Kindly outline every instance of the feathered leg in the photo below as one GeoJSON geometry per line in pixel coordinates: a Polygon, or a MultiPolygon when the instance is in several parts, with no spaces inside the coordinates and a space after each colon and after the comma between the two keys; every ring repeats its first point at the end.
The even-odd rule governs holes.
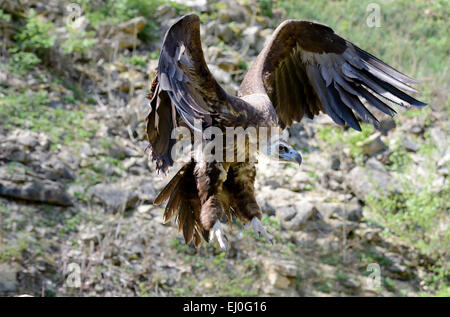
{"type": "Polygon", "coordinates": [[[263,226],[261,222],[262,214],[260,208],[256,202],[254,188],[254,184],[256,173],[256,169],[254,163],[244,162],[232,164],[229,170],[228,177],[224,185],[226,189],[230,192],[233,198],[233,207],[236,211],[236,215],[245,223],[250,223],[253,229],[258,236],[263,236],[272,243],[272,240],[263,226]]]}
{"type": "Polygon", "coordinates": [[[198,193],[201,205],[200,216],[200,221],[202,226],[206,233],[212,230],[212,236],[217,238],[221,247],[226,248],[225,243],[226,237],[221,228],[219,220],[224,211],[224,206],[222,206],[220,197],[223,184],[227,176],[227,171],[221,163],[213,162],[203,162],[197,164],[194,171],[198,193]]]}

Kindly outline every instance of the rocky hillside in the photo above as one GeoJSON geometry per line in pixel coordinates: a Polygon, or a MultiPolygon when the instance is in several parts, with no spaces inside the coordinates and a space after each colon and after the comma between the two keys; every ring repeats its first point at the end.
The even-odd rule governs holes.
{"type": "Polygon", "coordinates": [[[450,164],[448,45],[448,4],[399,1],[383,5],[383,28],[368,29],[365,24],[367,2],[349,1],[345,3],[322,1],[309,2],[253,0],[191,1],[97,0],[44,2],[29,0],[0,2],[0,221],[0,295],[69,296],[263,296],[413,296],[450,296],[449,253],[450,249],[448,168],[450,164]],[[419,99],[429,103],[428,108],[403,110],[394,118],[383,117],[380,132],[365,124],[362,134],[338,127],[324,115],[290,127],[290,140],[304,156],[302,167],[261,161],[258,167],[257,198],[264,213],[263,223],[274,238],[274,245],[261,240],[238,222],[225,226],[230,242],[230,249],[224,253],[215,242],[196,249],[185,244],[173,224],[162,225],[163,207],[152,206],[152,201],[170,178],[156,173],[146,154],[145,119],[148,109],[145,98],[156,65],[163,34],[177,17],[195,11],[202,19],[202,43],[210,70],[227,91],[234,94],[246,71],[276,26],[285,18],[315,19],[330,25],[339,33],[403,71],[421,80],[419,99]],[[410,24],[400,27],[395,24],[399,17],[410,24]]]}

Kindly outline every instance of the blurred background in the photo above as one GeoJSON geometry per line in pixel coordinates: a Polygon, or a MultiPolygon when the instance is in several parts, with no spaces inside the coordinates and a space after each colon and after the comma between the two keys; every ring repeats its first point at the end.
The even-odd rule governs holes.
{"type": "Polygon", "coordinates": [[[448,168],[450,164],[449,136],[449,2],[444,0],[392,1],[213,0],[166,1],[153,0],[3,1],[0,7],[0,295],[69,296],[450,296],[449,253],[450,249],[448,168]],[[337,33],[403,72],[419,80],[417,98],[429,104],[426,108],[405,110],[395,106],[399,113],[393,118],[382,117],[382,128],[378,131],[365,124],[362,133],[338,127],[323,115],[290,127],[290,140],[304,156],[303,165],[259,163],[257,181],[258,201],[264,213],[263,223],[275,239],[273,245],[261,240],[238,222],[226,227],[231,247],[224,253],[215,242],[196,249],[184,243],[174,224],[162,224],[163,207],[152,206],[152,201],[170,178],[157,174],[146,153],[145,118],[149,109],[145,99],[157,62],[164,32],[179,16],[193,11],[201,17],[203,50],[210,70],[228,92],[236,93],[241,80],[267,39],[280,22],[288,18],[314,20],[331,26],[337,33]]]}

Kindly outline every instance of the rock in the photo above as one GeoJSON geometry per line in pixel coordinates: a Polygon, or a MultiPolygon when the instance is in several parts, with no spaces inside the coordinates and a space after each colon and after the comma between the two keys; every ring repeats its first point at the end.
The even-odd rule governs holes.
{"type": "Polygon", "coordinates": [[[256,192],[256,200],[262,212],[270,216],[274,216],[276,213],[275,208],[266,201],[266,199],[264,199],[263,195],[258,192],[257,194],[256,192]]]}
{"type": "Polygon", "coordinates": [[[145,26],[146,22],[145,18],[141,16],[142,17],[137,17],[130,20],[122,23],[118,25],[119,30],[122,32],[135,35],[141,32],[145,26]]]}
{"type": "Polygon", "coordinates": [[[233,30],[230,26],[229,24],[221,24],[217,21],[213,20],[208,23],[206,28],[208,33],[211,33],[211,35],[222,40],[222,41],[226,43],[230,43],[235,37],[235,34],[233,30]]]}
{"type": "Polygon", "coordinates": [[[121,91],[128,92],[130,91],[131,87],[137,88],[141,88],[144,87],[145,83],[142,73],[139,72],[135,70],[131,70],[124,72],[120,73],[119,77],[120,81],[120,85],[118,87],[121,91]]]}
{"type": "Polygon", "coordinates": [[[297,276],[298,272],[298,268],[294,261],[282,260],[264,259],[263,264],[269,283],[274,287],[280,289],[287,289],[295,286],[295,280],[297,276]]]}
{"type": "Polygon", "coordinates": [[[313,186],[313,181],[310,175],[304,171],[298,170],[292,178],[287,184],[291,190],[296,191],[303,191],[309,189],[313,186]]]}
{"type": "Polygon", "coordinates": [[[388,118],[384,118],[381,120],[380,121],[380,128],[381,132],[385,135],[390,131],[396,128],[396,125],[395,120],[389,117],[388,118]]]}
{"type": "Polygon", "coordinates": [[[138,196],[140,201],[145,202],[151,202],[151,204],[156,197],[157,191],[155,190],[155,186],[153,181],[148,179],[144,179],[139,182],[137,193],[138,191],[138,196]]]}
{"type": "Polygon", "coordinates": [[[18,264],[0,263],[0,293],[3,292],[11,292],[16,291],[18,286],[17,275],[19,271],[18,264]]]}
{"type": "Polygon", "coordinates": [[[119,48],[134,48],[139,46],[141,42],[137,37],[126,33],[118,33],[116,36],[114,41],[117,43],[119,48]]]}
{"type": "Polygon", "coordinates": [[[283,289],[287,289],[289,288],[291,284],[291,280],[277,272],[273,271],[270,271],[267,275],[267,277],[269,281],[270,284],[276,288],[283,289]]]}
{"type": "Polygon", "coordinates": [[[24,150],[33,150],[35,147],[40,146],[44,149],[48,149],[50,145],[50,141],[46,135],[42,133],[39,133],[28,130],[16,129],[5,139],[6,143],[11,143],[17,146],[21,146],[24,150]]]}
{"type": "Polygon", "coordinates": [[[297,212],[295,207],[293,206],[286,206],[279,208],[276,212],[276,216],[280,221],[287,222],[293,219],[297,212]]]}
{"type": "Polygon", "coordinates": [[[365,167],[358,166],[352,169],[345,179],[347,185],[360,201],[364,201],[369,193],[375,197],[379,197],[381,195],[385,196],[389,194],[389,192],[398,192],[397,183],[379,161],[374,158],[370,158],[367,162],[365,167]]]}
{"type": "Polygon", "coordinates": [[[138,195],[134,191],[123,188],[117,185],[111,184],[97,184],[90,189],[92,196],[98,199],[108,209],[112,209],[113,211],[117,211],[122,212],[136,203],[138,199],[138,195]]]}
{"type": "Polygon", "coordinates": [[[170,20],[176,17],[177,15],[175,8],[169,4],[162,4],[164,5],[160,5],[156,10],[153,16],[158,21],[165,21],[170,20]]]}
{"type": "Polygon", "coordinates": [[[89,232],[81,232],[79,236],[82,241],[87,243],[91,241],[97,241],[97,243],[100,239],[99,238],[99,234],[95,232],[91,231],[89,232]]]}
{"type": "Polygon", "coordinates": [[[232,81],[231,75],[227,72],[217,66],[213,64],[209,64],[208,67],[212,74],[215,79],[218,80],[219,83],[228,84],[232,81]]]}
{"type": "Polygon", "coordinates": [[[351,276],[347,276],[345,279],[340,281],[341,285],[345,287],[354,290],[358,290],[356,289],[360,288],[361,284],[355,277],[351,276]]]}
{"type": "Polygon", "coordinates": [[[347,220],[355,222],[360,222],[363,217],[363,209],[359,204],[349,205],[349,210],[347,218],[347,220]]]}
{"type": "Polygon", "coordinates": [[[340,168],[341,163],[338,155],[333,154],[332,156],[331,154],[331,159],[330,168],[333,170],[339,170],[340,168]]]}
{"type": "Polygon", "coordinates": [[[276,216],[280,221],[281,225],[287,229],[295,231],[300,230],[313,215],[313,214],[318,212],[314,205],[307,201],[302,201],[293,206],[287,206],[279,208],[276,212],[276,216]]]}
{"type": "Polygon", "coordinates": [[[440,159],[439,160],[437,164],[438,167],[441,167],[446,165],[450,163],[450,151],[449,151],[440,159]]]}
{"type": "Polygon", "coordinates": [[[227,1],[226,3],[226,7],[228,7],[224,10],[219,10],[218,17],[221,23],[228,23],[232,22],[242,24],[248,27],[248,23],[244,23],[248,17],[247,11],[241,6],[239,5],[234,1],[227,1]]]}
{"type": "Polygon", "coordinates": [[[388,254],[384,254],[385,259],[391,262],[391,264],[387,266],[387,270],[391,273],[392,277],[401,280],[408,280],[414,277],[414,273],[405,265],[405,262],[403,258],[398,254],[392,253],[386,253],[388,254]]]}
{"type": "Polygon", "coordinates": [[[443,152],[447,150],[449,146],[449,141],[446,135],[443,130],[439,127],[434,127],[429,130],[430,132],[430,136],[433,142],[438,148],[439,150],[443,152]]]}
{"type": "Polygon", "coordinates": [[[238,71],[242,71],[240,68],[240,62],[242,61],[242,57],[239,53],[232,49],[223,50],[222,48],[215,46],[210,46],[206,51],[207,59],[210,64],[213,64],[224,70],[228,73],[233,73],[238,71]]]}
{"type": "Polygon", "coordinates": [[[414,141],[411,138],[407,136],[405,136],[402,141],[402,145],[404,146],[407,151],[413,152],[417,152],[420,148],[420,146],[414,141]]]}
{"type": "Polygon", "coordinates": [[[260,30],[261,30],[261,27],[257,25],[252,26],[248,27],[243,31],[242,35],[243,35],[245,39],[245,43],[253,47],[254,46],[258,43],[260,30]]]}
{"type": "Polygon", "coordinates": [[[356,144],[357,146],[362,148],[362,153],[367,155],[370,156],[386,148],[386,146],[381,139],[380,134],[381,133],[375,133],[369,137],[365,140],[356,144]]]}
{"type": "Polygon", "coordinates": [[[402,280],[408,280],[413,277],[413,275],[405,265],[395,263],[391,265],[386,269],[396,278],[402,280]]]}
{"type": "Polygon", "coordinates": [[[261,30],[257,39],[257,42],[255,46],[256,51],[259,52],[263,49],[266,43],[267,42],[271,39],[271,35],[272,35],[274,30],[270,28],[266,28],[266,29],[261,30]]]}
{"type": "Polygon", "coordinates": [[[183,5],[188,6],[195,9],[199,11],[204,11],[206,8],[207,4],[207,0],[173,0],[173,1],[183,5]]]}
{"type": "Polygon", "coordinates": [[[83,142],[79,148],[79,153],[81,157],[82,158],[86,158],[91,156],[94,155],[94,152],[91,147],[89,143],[83,142]]]}
{"type": "Polygon", "coordinates": [[[332,217],[337,213],[338,214],[342,214],[343,212],[343,205],[338,203],[317,202],[315,205],[322,218],[326,220],[332,217]]]}
{"type": "Polygon", "coordinates": [[[47,160],[40,160],[39,165],[34,168],[35,171],[38,171],[44,175],[48,179],[55,181],[70,180],[76,179],[71,170],[67,164],[59,159],[55,156],[51,156],[51,158],[47,160]]]}
{"type": "Polygon", "coordinates": [[[364,224],[364,225],[360,224],[359,228],[356,228],[354,232],[357,236],[361,237],[362,240],[365,241],[373,243],[377,243],[381,241],[382,240],[381,236],[382,228],[374,227],[376,228],[368,227],[364,224]]]}
{"type": "Polygon", "coordinates": [[[73,205],[70,197],[64,189],[64,185],[59,183],[48,180],[29,182],[23,184],[7,181],[0,180],[0,196],[3,196],[12,198],[45,203],[66,206],[73,205]]]}
{"type": "Polygon", "coordinates": [[[149,213],[152,209],[155,206],[148,204],[146,205],[140,205],[137,209],[138,212],[141,213],[146,214],[144,213],[149,213]]]}
{"type": "Polygon", "coordinates": [[[406,131],[406,132],[418,135],[422,133],[423,133],[425,125],[425,116],[421,116],[423,117],[416,117],[409,120],[408,120],[401,125],[401,130],[406,131]]]}
{"type": "Polygon", "coordinates": [[[5,143],[0,143],[0,160],[10,161],[14,161],[23,163],[27,163],[29,159],[28,151],[24,150],[23,147],[17,144],[9,142],[3,142],[5,143]]]}

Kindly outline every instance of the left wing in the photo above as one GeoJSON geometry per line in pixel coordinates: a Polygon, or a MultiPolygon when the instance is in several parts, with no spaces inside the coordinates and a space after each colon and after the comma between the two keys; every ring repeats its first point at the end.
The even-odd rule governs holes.
{"type": "Polygon", "coordinates": [[[418,82],[396,70],[338,35],[328,26],[308,21],[286,20],[275,30],[271,40],[264,48],[244,79],[240,88],[239,96],[265,92],[270,98],[279,118],[282,127],[289,126],[294,122],[299,122],[305,115],[311,118],[321,111],[329,115],[338,125],[348,125],[357,130],[361,130],[355,113],[364,121],[373,123],[378,128],[379,121],[362,103],[363,99],[372,106],[391,116],[396,112],[382,100],[385,99],[405,107],[412,106],[424,106],[426,105],[401,91],[416,92],[410,85],[418,82]]]}

